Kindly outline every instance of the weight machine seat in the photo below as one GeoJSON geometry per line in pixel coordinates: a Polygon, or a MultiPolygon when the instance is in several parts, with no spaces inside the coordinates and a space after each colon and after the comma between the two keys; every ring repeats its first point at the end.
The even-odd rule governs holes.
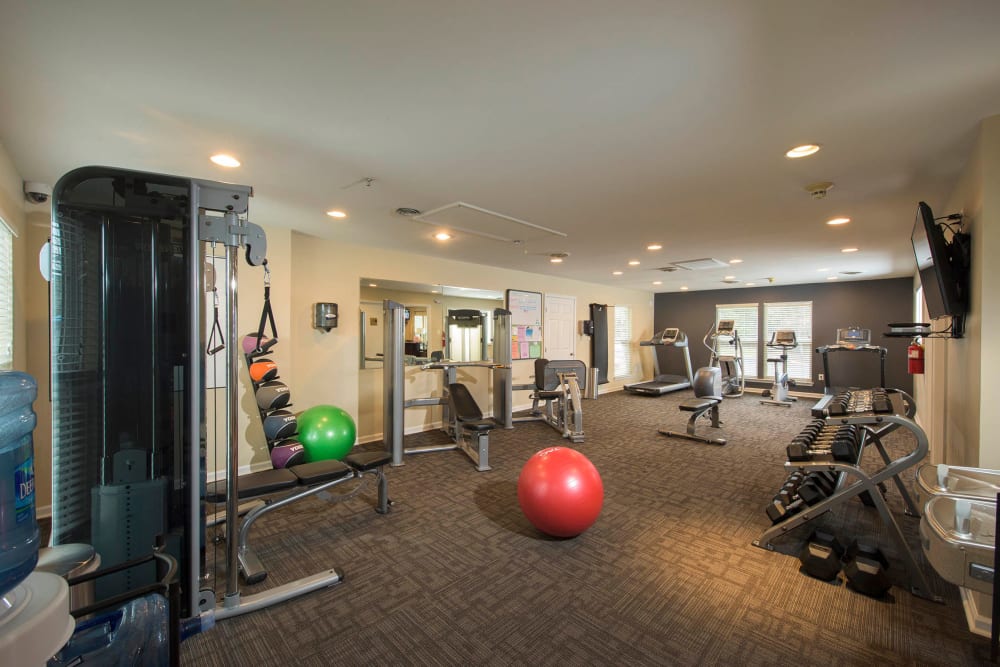
{"type": "Polygon", "coordinates": [[[721,402],[721,399],[710,397],[705,397],[703,398],[695,398],[686,400],[679,405],[680,410],[684,411],[697,412],[708,409],[721,402]]]}
{"type": "Polygon", "coordinates": [[[390,462],[392,457],[389,453],[382,451],[372,451],[350,454],[344,458],[344,462],[356,470],[364,472],[378,468],[390,462]]]}
{"type": "Polygon", "coordinates": [[[533,396],[543,400],[553,400],[562,398],[564,394],[562,391],[550,391],[536,390],[533,396]]]}

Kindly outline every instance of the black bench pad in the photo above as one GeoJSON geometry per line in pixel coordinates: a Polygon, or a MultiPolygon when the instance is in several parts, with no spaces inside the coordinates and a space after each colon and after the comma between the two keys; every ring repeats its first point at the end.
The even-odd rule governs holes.
{"type": "MultiPolygon", "coordinates": [[[[299,482],[299,478],[288,469],[274,469],[255,472],[240,476],[238,480],[238,499],[250,498],[283,490],[296,486],[299,482]]],[[[208,485],[206,491],[206,501],[215,503],[224,502],[226,498],[226,480],[219,480],[208,485]]]]}
{"type": "Polygon", "coordinates": [[[477,420],[473,421],[459,421],[463,429],[476,432],[483,432],[492,430],[497,425],[493,422],[488,420],[477,420]]]}
{"type": "Polygon", "coordinates": [[[352,468],[338,460],[324,460],[292,466],[289,470],[296,476],[300,484],[308,486],[350,476],[353,472],[352,468]]]}
{"type": "Polygon", "coordinates": [[[353,468],[360,471],[366,471],[383,466],[391,461],[391,454],[379,451],[361,452],[350,454],[344,458],[344,462],[353,468]]]}
{"type": "Polygon", "coordinates": [[[694,412],[708,408],[720,402],[719,400],[711,398],[695,398],[686,400],[679,405],[680,410],[685,411],[690,411],[694,412]]]}

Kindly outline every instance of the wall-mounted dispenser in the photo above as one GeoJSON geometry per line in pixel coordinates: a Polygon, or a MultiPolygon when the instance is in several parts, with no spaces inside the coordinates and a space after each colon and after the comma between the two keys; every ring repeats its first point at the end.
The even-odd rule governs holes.
{"type": "Polygon", "coordinates": [[[338,305],[335,303],[314,303],[313,327],[327,332],[338,325],[338,305]]]}

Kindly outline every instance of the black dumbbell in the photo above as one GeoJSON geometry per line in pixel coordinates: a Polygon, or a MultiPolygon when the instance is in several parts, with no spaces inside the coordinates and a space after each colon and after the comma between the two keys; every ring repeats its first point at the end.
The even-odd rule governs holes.
{"type": "Polygon", "coordinates": [[[877,546],[855,540],[847,549],[844,560],[844,570],[848,587],[862,594],[874,597],[883,597],[892,586],[887,573],[889,566],[888,560],[877,546]]]}
{"type": "Polygon", "coordinates": [[[773,525],[804,509],[805,505],[801,499],[795,499],[792,503],[785,505],[776,500],[766,507],[766,512],[773,525]]]}
{"type": "Polygon", "coordinates": [[[799,486],[798,491],[799,498],[808,505],[813,505],[818,503],[827,498],[829,495],[824,484],[817,478],[810,477],[799,486]]]}
{"type": "Polygon", "coordinates": [[[799,557],[801,564],[800,572],[825,581],[835,580],[841,568],[841,560],[845,552],[845,548],[835,535],[817,530],[812,533],[809,539],[800,552],[799,557]]]}
{"type": "Polygon", "coordinates": [[[851,438],[851,440],[836,442],[831,448],[831,453],[834,459],[838,461],[853,463],[857,463],[858,453],[858,449],[857,442],[851,438]]]}

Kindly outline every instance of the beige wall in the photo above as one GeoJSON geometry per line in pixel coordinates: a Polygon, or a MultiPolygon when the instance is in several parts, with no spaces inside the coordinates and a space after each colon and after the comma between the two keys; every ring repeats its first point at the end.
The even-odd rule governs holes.
{"type": "Polygon", "coordinates": [[[1000,404],[1000,349],[997,344],[1000,327],[1000,292],[995,288],[996,277],[986,266],[1000,253],[1000,138],[1000,116],[992,116],[981,123],[975,145],[966,167],[943,208],[934,210],[937,216],[960,211],[964,213],[964,224],[972,239],[971,278],[971,296],[965,336],[961,339],[927,339],[927,375],[915,386],[919,410],[926,415],[921,418],[931,438],[932,461],[959,465],[1000,468],[1000,443],[996,438],[1000,424],[1000,413],[992,407],[1000,404]]]}

